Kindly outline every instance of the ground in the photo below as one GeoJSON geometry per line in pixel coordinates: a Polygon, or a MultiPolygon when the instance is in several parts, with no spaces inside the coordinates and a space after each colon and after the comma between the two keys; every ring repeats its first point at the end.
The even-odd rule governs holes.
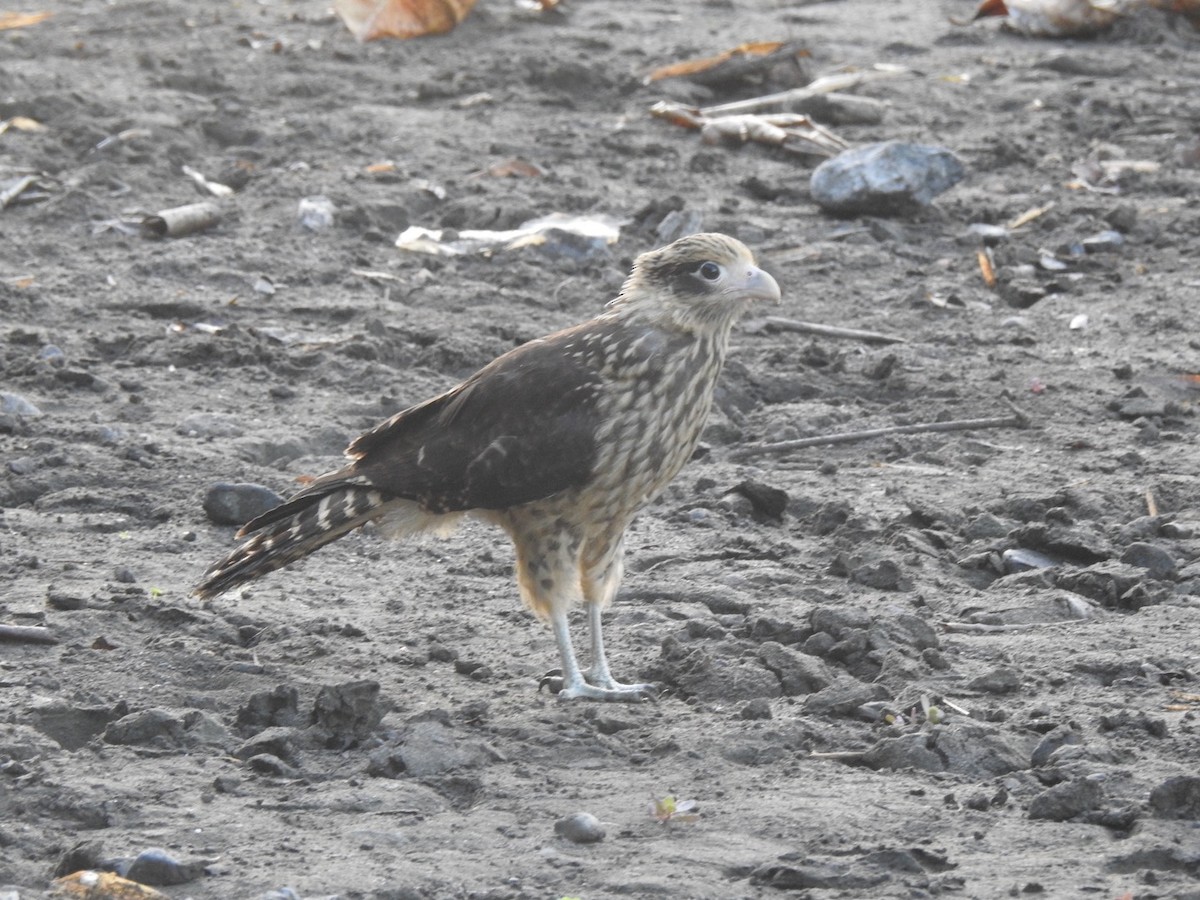
{"type": "Polygon", "coordinates": [[[1039,40],[988,23],[960,26],[970,3],[565,1],[561,13],[531,17],[489,0],[447,37],[358,45],[321,2],[53,2],[48,22],[0,33],[0,121],[23,115],[46,127],[0,133],[0,188],[31,172],[38,181],[1,212],[0,625],[46,626],[58,643],[0,642],[0,896],[38,897],[55,874],[160,848],[183,865],[170,897],[436,898],[771,897],[1199,897],[1200,490],[1194,386],[1200,219],[1200,34],[1153,10],[1090,39],[1039,40]],[[537,683],[556,661],[550,632],[519,605],[507,542],[482,526],[406,546],[360,533],[243,591],[200,604],[188,589],[233,540],[202,508],[214,483],[256,483],[282,494],[335,465],[346,441],[391,412],[447,387],[515,344],[597,313],[670,212],[749,243],[783,287],[784,302],[740,327],[701,453],[630,531],[627,580],[605,622],[616,676],[663,685],[660,702],[635,707],[560,703],[537,683]],[[656,99],[716,103],[795,84],[798,73],[778,69],[765,84],[642,83],[654,67],[771,38],[797,41],[809,76],[882,64],[908,70],[860,88],[885,106],[881,121],[826,123],[852,145],[894,139],[948,147],[968,175],[925,210],[837,219],[809,197],[812,158],[761,146],[717,147],[647,113],[656,99]],[[529,249],[450,259],[395,248],[404,227],[499,229],[554,211],[622,219],[619,241],[586,254],[529,249]],[[155,241],[128,226],[143,215],[206,199],[182,166],[237,187],[213,229],[155,241]],[[872,428],[1010,415],[1013,403],[1029,426],[910,434],[746,456],[756,444],[872,428]],[[906,342],[875,345],[764,327],[762,315],[886,332],[906,342]],[[576,844],[554,824],[581,811],[601,821],[603,841],[576,844]],[[979,223],[1000,226],[1053,204],[1022,226],[990,230],[998,284],[984,284],[979,223]],[[301,227],[301,199],[331,200],[330,227],[301,227]],[[505,177],[489,169],[514,157],[542,167],[538,177],[505,177]],[[650,808],[670,796],[699,809],[660,822],[650,808]],[[1049,555],[1054,565],[1020,572],[1006,550],[1049,555]]]}

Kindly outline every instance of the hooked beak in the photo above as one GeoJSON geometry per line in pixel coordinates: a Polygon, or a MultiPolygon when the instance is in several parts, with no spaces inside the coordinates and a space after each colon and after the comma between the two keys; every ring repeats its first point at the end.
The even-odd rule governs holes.
{"type": "Polygon", "coordinates": [[[757,301],[767,301],[778,304],[781,300],[781,290],[777,282],[768,272],[754,266],[748,268],[745,282],[736,289],[741,298],[748,302],[757,301]]]}

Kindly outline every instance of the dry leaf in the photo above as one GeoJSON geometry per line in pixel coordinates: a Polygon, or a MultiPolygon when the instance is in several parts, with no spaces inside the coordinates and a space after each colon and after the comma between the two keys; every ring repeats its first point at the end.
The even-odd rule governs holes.
{"type": "Polygon", "coordinates": [[[775,52],[786,45],[778,41],[745,43],[711,57],[700,58],[683,61],[662,67],[653,71],[644,80],[646,84],[667,78],[682,77],[708,71],[726,63],[732,59],[750,56],[764,56],[775,52]]]}
{"type": "Polygon", "coordinates": [[[364,42],[384,37],[408,38],[447,32],[453,29],[468,15],[476,0],[334,0],[334,10],[358,40],[364,42]]]}
{"type": "Polygon", "coordinates": [[[1108,28],[1131,4],[1122,0],[984,0],[976,10],[972,20],[987,17],[1007,17],[1008,24],[1015,30],[1032,36],[1055,37],[1089,34],[1108,28]]]}
{"type": "Polygon", "coordinates": [[[31,13],[9,12],[0,12],[0,31],[30,26],[41,22],[53,16],[53,12],[45,11],[31,13]]]}

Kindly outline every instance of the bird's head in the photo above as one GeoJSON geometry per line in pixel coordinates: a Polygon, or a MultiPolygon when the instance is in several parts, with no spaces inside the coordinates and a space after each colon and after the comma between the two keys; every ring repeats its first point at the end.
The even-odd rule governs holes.
{"type": "Polygon", "coordinates": [[[756,266],[750,250],[737,239],[718,233],[698,233],[681,238],[667,246],[639,255],[617,298],[610,305],[614,312],[639,318],[667,320],[676,326],[694,331],[727,329],[752,301],[779,302],[780,288],[772,276],[756,266]]]}

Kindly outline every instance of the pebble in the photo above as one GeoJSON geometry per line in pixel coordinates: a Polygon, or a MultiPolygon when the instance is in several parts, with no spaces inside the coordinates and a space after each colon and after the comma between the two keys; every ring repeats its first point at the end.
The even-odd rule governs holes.
{"type": "Polygon", "coordinates": [[[1103,788],[1099,781],[1089,778],[1084,778],[1055,785],[1035,796],[1029,806],[1028,815],[1031,820],[1065,821],[1099,806],[1103,798],[1103,788]]]}
{"type": "Polygon", "coordinates": [[[125,871],[117,870],[123,876],[139,883],[157,886],[163,886],[181,884],[194,880],[203,874],[204,862],[181,863],[161,848],[149,848],[139,853],[129,864],[125,871]]]}
{"type": "Polygon", "coordinates": [[[555,821],[554,830],[557,835],[571,842],[582,844],[596,843],[603,840],[606,835],[606,831],[602,823],[592,814],[585,812],[579,812],[555,821]]]}
{"type": "Polygon", "coordinates": [[[837,214],[886,214],[907,212],[930,204],[935,196],[950,188],[965,176],[965,168],[958,158],[947,148],[891,141],[849,149],[818,166],[811,177],[810,188],[812,197],[824,210],[837,214]]]}
{"type": "Polygon", "coordinates": [[[239,526],[285,502],[281,496],[265,486],[252,483],[241,483],[233,484],[221,482],[210,486],[206,492],[203,502],[203,510],[214,524],[239,526]]]}
{"type": "Polygon", "coordinates": [[[892,591],[906,591],[911,590],[913,586],[911,581],[904,573],[898,563],[891,559],[886,558],[862,564],[850,570],[850,580],[870,588],[892,591]]]}
{"type": "Polygon", "coordinates": [[[1146,569],[1151,577],[1160,580],[1174,580],[1178,574],[1178,569],[1175,561],[1171,554],[1159,546],[1144,542],[1134,542],[1127,547],[1120,558],[1121,563],[1146,569]]]}
{"type": "Polygon", "coordinates": [[[333,225],[337,209],[331,199],[323,195],[317,195],[303,198],[298,202],[298,222],[304,228],[314,232],[326,229],[333,225]]]}
{"type": "Polygon", "coordinates": [[[0,413],[4,413],[25,416],[39,416],[43,413],[38,407],[19,394],[4,392],[0,392],[0,413]]]}
{"type": "Polygon", "coordinates": [[[1200,776],[1187,775],[1169,778],[1158,785],[1151,791],[1149,800],[1151,809],[1157,818],[1170,819],[1183,819],[1200,821],[1200,776]]]}

